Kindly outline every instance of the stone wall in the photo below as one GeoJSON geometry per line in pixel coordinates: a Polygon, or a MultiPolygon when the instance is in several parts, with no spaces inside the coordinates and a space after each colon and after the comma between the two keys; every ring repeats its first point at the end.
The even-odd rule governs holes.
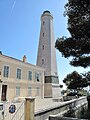
{"type": "MultiPolygon", "coordinates": [[[[66,118],[68,117],[55,116],[51,116],[50,115],[49,120],[82,120],[82,119],[74,118],[69,118],[71,117],[66,118]]],[[[83,119],[83,120],[84,120],[85,119],[83,119]]]]}
{"type": "MultiPolygon", "coordinates": [[[[44,109],[39,111],[35,113],[35,120],[47,120],[48,119],[50,115],[57,115],[57,114],[61,115],[68,111],[68,110],[71,105],[74,109],[75,106],[77,109],[86,104],[87,104],[87,100],[86,97],[82,97],[80,98],[68,101],[63,104],[60,104],[60,105],[48,108],[44,108],[44,109]]],[[[51,118],[53,119],[49,119],[52,120],[57,120],[55,119],[51,118]]],[[[62,118],[61,120],[63,120],[62,118]]]]}

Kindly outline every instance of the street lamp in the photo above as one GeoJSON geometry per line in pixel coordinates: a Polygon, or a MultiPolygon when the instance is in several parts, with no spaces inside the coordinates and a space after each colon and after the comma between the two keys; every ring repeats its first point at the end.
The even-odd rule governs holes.
{"type": "Polygon", "coordinates": [[[2,81],[3,83],[2,78],[2,71],[1,73],[2,69],[0,69],[0,81],[1,85],[0,90],[0,100],[1,102],[1,98],[2,90],[2,81]]]}

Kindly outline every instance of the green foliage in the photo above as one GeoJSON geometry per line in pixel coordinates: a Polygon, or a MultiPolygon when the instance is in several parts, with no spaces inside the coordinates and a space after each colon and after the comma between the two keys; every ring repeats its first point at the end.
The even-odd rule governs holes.
{"type": "Polygon", "coordinates": [[[90,85],[90,71],[89,71],[86,73],[82,74],[88,81],[88,85],[90,85]]]}
{"type": "Polygon", "coordinates": [[[63,85],[60,85],[60,88],[63,88],[63,85]]]}
{"type": "Polygon", "coordinates": [[[68,16],[68,30],[71,36],[71,37],[68,38],[64,37],[58,38],[55,44],[55,47],[63,54],[61,55],[65,57],[66,58],[71,57],[72,55],[73,59],[70,62],[71,65],[76,66],[80,66],[85,68],[89,66],[90,66],[90,0],[68,0],[68,2],[65,6],[65,11],[64,15],[67,16],[68,16]]]}
{"type": "Polygon", "coordinates": [[[67,90],[61,90],[61,94],[63,95],[67,93],[67,90]]]}
{"type": "Polygon", "coordinates": [[[63,115],[66,117],[73,117],[74,119],[75,115],[75,109],[71,106],[69,106],[69,110],[63,115]]]}
{"type": "Polygon", "coordinates": [[[87,79],[82,77],[83,76],[78,73],[79,72],[73,71],[72,73],[67,75],[66,78],[64,78],[63,82],[66,84],[67,88],[71,90],[72,91],[73,89],[75,93],[76,91],[76,93],[81,90],[84,88],[82,87],[87,87],[88,85],[88,80],[87,79]]]}
{"type": "Polygon", "coordinates": [[[79,112],[79,116],[78,114],[79,118],[84,119],[90,119],[90,110],[85,107],[82,107],[80,111],[79,112]]]}
{"type": "Polygon", "coordinates": [[[86,106],[82,106],[81,109],[77,110],[76,110],[71,106],[70,106],[68,111],[63,115],[66,117],[70,117],[74,118],[85,119],[90,120],[90,111],[89,108],[88,110],[86,106]],[[75,112],[78,111],[77,113],[75,112]]]}

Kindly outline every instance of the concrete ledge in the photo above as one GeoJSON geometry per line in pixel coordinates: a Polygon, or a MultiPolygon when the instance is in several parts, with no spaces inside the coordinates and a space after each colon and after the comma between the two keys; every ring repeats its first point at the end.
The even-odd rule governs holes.
{"type": "Polygon", "coordinates": [[[76,99],[76,96],[63,96],[63,101],[68,101],[74,99],[76,99]]]}
{"type": "Polygon", "coordinates": [[[85,120],[85,119],[73,118],[67,117],[55,116],[51,115],[49,118],[49,120],[85,120]]]}

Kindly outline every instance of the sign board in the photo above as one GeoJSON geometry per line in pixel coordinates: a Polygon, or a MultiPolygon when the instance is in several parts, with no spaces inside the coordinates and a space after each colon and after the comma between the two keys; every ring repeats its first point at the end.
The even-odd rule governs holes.
{"type": "Polygon", "coordinates": [[[13,104],[11,104],[9,108],[9,113],[14,113],[16,110],[16,106],[13,104]]]}
{"type": "Polygon", "coordinates": [[[4,112],[3,109],[4,108],[4,104],[2,103],[0,103],[0,120],[3,120],[4,113],[3,115],[4,112]]]}

